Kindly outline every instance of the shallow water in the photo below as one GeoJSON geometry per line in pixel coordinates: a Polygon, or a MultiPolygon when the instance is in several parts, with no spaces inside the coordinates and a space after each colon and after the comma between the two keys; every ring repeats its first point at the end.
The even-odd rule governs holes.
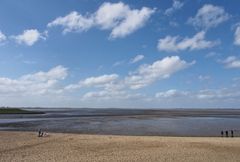
{"type": "Polygon", "coordinates": [[[34,115],[29,114],[21,115],[0,115],[0,130],[34,131],[41,129],[52,132],[68,132],[73,133],[96,134],[132,135],[156,135],[179,136],[220,136],[220,132],[223,130],[234,130],[235,136],[240,136],[240,113],[235,111],[226,111],[204,112],[198,109],[198,112],[190,113],[191,111],[186,110],[176,113],[176,111],[164,112],[160,111],[133,110],[95,109],[45,109],[46,114],[34,115]]]}

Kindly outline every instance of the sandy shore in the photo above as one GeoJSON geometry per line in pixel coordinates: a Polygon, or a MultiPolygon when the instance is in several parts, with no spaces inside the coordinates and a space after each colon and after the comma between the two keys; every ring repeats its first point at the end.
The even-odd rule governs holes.
{"type": "Polygon", "coordinates": [[[122,161],[131,162],[141,162],[139,161],[147,162],[168,161],[187,162],[200,161],[204,162],[209,161],[223,162],[228,161],[239,161],[240,157],[240,138],[220,138],[176,137],[161,137],[115,136],[93,135],[64,134],[58,133],[50,133],[48,137],[38,138],[34,132],[8,132],[0,131],[0,162],[23,161],[57,161],[55,162],[68,161],[95,162],[95,161],[108,162],[122,161]]]}

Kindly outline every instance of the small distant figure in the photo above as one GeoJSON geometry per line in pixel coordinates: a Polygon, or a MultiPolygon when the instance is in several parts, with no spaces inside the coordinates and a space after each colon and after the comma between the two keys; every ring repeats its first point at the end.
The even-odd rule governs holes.
{"type": "Polygon", "coordinates": [[[235,131],[231,130],[231,137],[234,137],[234,132],[235,131]]]}
{"type": "Polygon", "coordinates": [[[226,137],[228,137],[228,131],[225,131],[226,137]]]}
{"type": "Polygon", "coordinates": [[[42,135],[42,130],[40,128],[38,131],[38,137],[41,137],[42,135]]]}
{"type": "Polygon", "coordinates": [[[224,135],[224,132],[222,130],[221,132],[221,137],[225,136],[224,135]]]}
{"type": "Polygon", "coordinates": [[[42,131],[42,129],[39,129],[38,132],[38,137],[46,137],[50,135],[46,132],[42,131]]]}

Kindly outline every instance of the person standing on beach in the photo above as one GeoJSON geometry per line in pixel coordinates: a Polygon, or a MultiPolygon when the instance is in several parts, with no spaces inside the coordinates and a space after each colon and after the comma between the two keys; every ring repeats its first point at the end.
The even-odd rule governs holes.
{"type": "Polygon", "coordinates": [[[224,132],[222,130],[221,132],[221,137],[225,136],[224,135],[224,132]]]}
{"type": "Polygon", "coordinates": [[[234,132],[235,131],[231,130],[231,137],[234,137],[234,132]]]}
{"type": "Polygon", "coordinates": [[[225,131],[226,137],[228,137],[228,131],[225,131]]]}
{"type": "Polygon", "coordinates": [[[42,131],[40,128],[38,131],[38,137],[41,137],[42,131]]]}

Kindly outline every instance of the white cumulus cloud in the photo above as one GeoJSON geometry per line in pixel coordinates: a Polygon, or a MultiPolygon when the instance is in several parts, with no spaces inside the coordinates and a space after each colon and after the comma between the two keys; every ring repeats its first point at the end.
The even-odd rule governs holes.
{"type": "Polygon", "coordinates": [[[132,99],[130,100],[143,99],[145,96],[143,94],[137,93],[130,93],[132,92],[122,90],[118,91],[111,91],[105,90],[101,90],[99,91],[93,91],[87,92],[87,93],[83,95],[82,99],[85,100],[97,100],[101,102],[103,101],[101,100],[118,100],[116,101],[123,100],[127,100],[132,99]]]}
{"type": "Polygon", "coordinates": [[[240,92],[238,90],[231,88],[223,88],[219,89],[205,89],[201,90],[198,92],[197,92],[196,96],[198,99],[205,100],[216,100],[220,102],[224,100],[230,100],[228,99],[232,100],[236,99],[238,100],[240,96],[240,92]]]}
{"type": "Polygon", "coordinates": [[[116,74],[108,74],[110,75],[104,74],[106,75],[103,75],[95,77],[90,77],[83,80],[79,81],[79,83],[75,84],[71,84],[65,87],[66,90],[71,90],[78,89],[82,87],[107,87],[113,83],[113,82],[117,80],[119,76],[116,74]]]}
{"type": "Polygon", "coordinates": [[[196,62],[194,61],[190,63],[189,63],[183,60],[182,60],[177,56],[173,56],[169,57],[166,57],[161,60],[158,60],[153,63],[154,64],[148,65],[148,64],[140,66],[137,70],[137,71],[131,74],[125,78],[125,84],[126,84],[132,89],[138,89],[147,86],[156,81],[159,80],[168,78],[173,74],[190,66],[194,64],[196,62]]]}
{"type": "Polygon", "coordinates": [[[0,31],[0,43],[4,43],[2,42],[6,41],[7,37],[0,31]]]}
{"type": "Polygon", "coordinates": [[[47,25],[48,27],[61,26],[63,27],[63,33],[72,32],[78,32],[85,31],[93,27],[98,27],[103,30],[111,30],[110,37],[112,39],[117,38],[124,37],[132,33],[144,25],[146,22],[154,12],[155,10],[147,7],[143,7],[140,9],[132,9],[127,5],[122,2],[115,3],[105,2],[100,6],[96,12],[91,14],[83,15],[75,11],[74,11],[63,17],[59,17],[54,20],[47,25]]]}
{"type": "Polygon", "coordinates": [[[101,85],[113,82],[114,81],[118,78],[118,75],[116,74],[112,74],[108,75],[104,75],[96,77],[91,77],[87,78],[79,83],[83,84],[82,85],[86,86],[90,86],[101,85]]]}
{"type": "Polygon", "coordinates": [[[168,16],[169,16],[175,12],[176,11],[180,9],[184,6],[184,3],[180,1],[176,0],[173,0],[173,3],[171,7],[165,10],[164,14],[168,16]]]}
{"type": "Polygon", "coordinates": [[[179,36],[166,36],[165,38],[159,39],[157,48],[158,48],[159,51],[177,52],[183,50],[196,50],[210,48],[220,43],[220,41],[211,41],[205,40],[205,34],[207,34],[203,31],[196,33],[192,38],[186,37],[182,39],[179,38],[179,36]]]}
{"type": "Polygon", "coordinates": [[[53,68],[46,72],[41,71],[36,73],[24,75],[19,78],[15,79],[8,78],[4,77],[0,77],[0,96],[15,96],[34,95],[53,94],[57,94],[62,92],[61,88],[57,88],[57,83],[61,80],[65,79],[68,73],[66,68],[60,65],[53,68]]]}
{"type": "Polygon", "coordinates": [[[238,101],[240,96],[239,87],[231,88],[233,87],[223,87],[225,88],[211,89],[200,89],[196,91],[184,91],[180,90],[172,89],[165,91],[159,92],[155,94],[155,98],[164,102],[171,101],[169,104],[172,104],[173,99],[176,103],[185,103],[185,104],[189,102],[196,103],[200,104],[207,103],[206,105],[208,105],[211,103],[212,103],[216,106],[215,104],[220,103],[222,103],[218,105],[222,105],[224,102],[225,106],[227,102],[234,102],[238,101]],[[186,100],[186,97],[190,98],[190,100],[186,100]]]}
{"type": "Polygon", "coordinates": [[[186,96],[190,93],[186,91],[180,91],[175,89],[171,89],[166,91],[156,93],[155,96],[157,98],[170,98],[181,97],[186,96]]]}
{"type": "Polygon", "coordinates": [[[14,36],[12,36],[13,40],[14,38],[15,40],[18,44],[24,44],[28,46],[31,46],[37,42],[38,40],[42,39],[46,39],[46,33],[41,33],[36,29],[27,29],[29,30],[24,30],[22,34],[14,36]]]}
{"type": "Polygon", "coordinates": [[[143,58],[144,60],[144,55],[138,55],[136,56],[132,59],[130,61],[131,64],[141,61],[143,58]]]}
{"type": "Polygon", "coordinates": [[[127,11],[126,10],[127,14],[123,20],[122,19],[121,23],[113,28],[111,34],[110,33],[110,38],[115,38],[124,37],[132,33],[143,26],[150,17],[154,10],[150,9],[146,7],[144,7],[140,10],[138,10],[136,9],[127,11]]]}
{"type": "Polygon", "coordinates": [[[88,92],[85,94],[84,94],[82,98],[85,100],[88,99],[106,99],[104,100],[116,98],[118,99],[122,99],[126,97],[127,93],[124,91],[112,91],[103,90],[99,91],[96,91],[88,92]]]}
{"type": "Polygon", "coordinates": [[[240,45],[240,24],[238,24],[235,31],[234,36],[235,37],[234,42],[235,45],[240,45]]]}
{"type": "Polygon", "coordinates": [[[212,78],[208,75],[199,75],[198,78],[201,82],[202,81],[210,80],[212,78]]]}
{"type": "Polygon", "coordinates": [[[126,77],[120,78],[118,74],[107,74],[94,77],[89,77],[81,80],[77,83],[68,85],[64,87],[64,90],[69,91],[74,91],[81,88],[85,88],[98,89],[96,90],[92,90],[84,94],[82,97],[83,100],[96,99],[135,99],[144,97],[142,94],[134,93],[133,94],[131,90],[139,89],[150,85],[154,82],[160,80],[168,78],[175,73],[186,68],[187,68],[195,63],[195,61],[189,62],[184,61],[186,60],[182,60],[177,56],[173,56],[169,57],[166,57],[161,60],[158,60],[149,65],[145,64],[141,66],[134,72],[130,72],[126,77]]]}
{"type": "Polygon", "coordinates": [[[55,19],[55,20],[47,24],[48,27],[61,26],[64,28],[63,33],[72,32],[86,31],[87,30],[92,27],[93,24],[94,26],[94,22],[91,16],[84,16],[75,11],[74,11],[63,17],[59,17],[55,19]]]}
{"type": "Polygon", "coordinates": [[[235,56],[230,56],[220,62],[224,63],[222,64],[225,64],[225,67],[228,68],[240,68],[240,58],[238,58],[235,56]]]}
{"type": "Polygon", "coordinates": [[[222,23],[226,21],[230,18],[230,15],[225,11],[223,7],[217,6],[215,6],[211,4],[206,4],[201,8],[200,8],[195,16],[196,17],[191,17],[188,19],[188,23],[193,25],[194,27],[199,28],[207,29],[215,27],[222,23]]]}

